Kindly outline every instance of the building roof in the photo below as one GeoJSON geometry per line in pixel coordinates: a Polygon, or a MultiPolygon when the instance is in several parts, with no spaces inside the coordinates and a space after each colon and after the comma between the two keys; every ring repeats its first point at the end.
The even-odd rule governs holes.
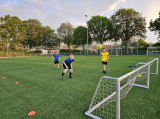
{"type": "Polygon", "coordinates": [[[113,45],[103,45],[103,48],[113,48],[113,45]]]}

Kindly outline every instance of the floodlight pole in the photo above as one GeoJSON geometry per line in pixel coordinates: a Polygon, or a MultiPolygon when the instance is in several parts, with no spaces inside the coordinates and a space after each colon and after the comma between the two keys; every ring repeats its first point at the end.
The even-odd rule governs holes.
{"type": "MultiPolygon", "coordinates": [[[[87,56],[88,54],[88,24],[87,26],[87,56]]],[[[87,23],[87,15],[85,15],[86,17],[86,25],[87,23]]]]}
{"type": "MultiPolygon", "coordinates": [[[[102,30],[102,20],[101,22],[101,28],[102,30]]],[[[103,44],[103,36],[102,38],[102,46],[103,44]]],[[[102,35],[102,31],[101,30],[101,35],[102,35]]]]}

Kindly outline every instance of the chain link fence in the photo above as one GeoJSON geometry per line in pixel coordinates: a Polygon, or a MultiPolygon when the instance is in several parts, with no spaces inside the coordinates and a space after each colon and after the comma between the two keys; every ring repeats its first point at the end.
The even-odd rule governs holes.
{"type": "Polygon", "coordinates": [[[147,47],[147,55],[160,55],[160,46],[156,46],[158,47],[147,47]]]}

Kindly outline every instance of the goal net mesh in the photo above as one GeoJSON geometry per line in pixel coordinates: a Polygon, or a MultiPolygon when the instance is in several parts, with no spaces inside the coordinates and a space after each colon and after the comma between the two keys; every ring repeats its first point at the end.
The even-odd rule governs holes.
{"type": "MultiPolygon", "coordinates": [[[[116,81],[115,79],[107,78],[102,78],[100,81],[98,86],[95,92],[95,94],[92,100],[89,110],[91,110],[91,112],[92,114],[104,119],[112,119],[116,117],[116,81]]],[[[134,85],[128,85],[130,84],[134,84],[135,80],[137,79],[137,75],[141,72],[142,72],[143,69],[141,69],[134,73],[130,76],[124,79],[120,82],[120,98],[123,99],[127,94],[132,87],[134,85]]]]}
{"type": "Polygon", "coordinates": [[[106,51],[109,52],[109,55],[122,55],[122,48],[106,48],[106,51]]]}
{"type": "MultiPolygon", "coordinates": [[[[105,76],[101,78],[99,82],[94,95],[92,99],[92,101],[89,108],[88,112],[97,118],[110,119],[116,118],[116,89],[117,81],[116,83],[117,78],[110,77],[106,76],[105,76]]],[[[148,65],[144,66],[144,65],[148,63],[137,63],[135,68],[132,70],[135,70],[135,72],[130,75],[127,75],[129,76],[120,81],[120,99],[122,99],[126,96],[133,86],[134,84],[143,85],[147,85],[148,65]]],[[[156,63],[155,61],[150,63],[150,67],[153,67],[153,72],[155,72],[156,68],[155,69],[156,63]]],[[[147,61],[149,62],[155,58],[151,58],[147,61]]]]}

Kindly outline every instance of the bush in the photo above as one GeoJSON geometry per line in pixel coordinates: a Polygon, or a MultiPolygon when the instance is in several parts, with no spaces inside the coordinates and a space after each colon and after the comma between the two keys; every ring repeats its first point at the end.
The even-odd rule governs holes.
{"type": "Polygon", "coordinates": [[[72,52],[72,53],[76,52],[80,52],[80,50],[72,50],[64,49],[60,49],[60,53],[68,53],[72,52]]]}
{"type": "Polygon", "coordinates": [[[60,53],[66,53],[71,51],[67,49],[60,49],[60,53]]]}
{"type": "Polygon", "coordinates": [[[80,50],[74,50],[71,52],[80,52],[80,50]]]}
{"type": "Polygon", "coordinates": [[[34,51],[28,51],[28,53],[42,53],[42,51],[41,50],[38,50],[34,51]]]}

